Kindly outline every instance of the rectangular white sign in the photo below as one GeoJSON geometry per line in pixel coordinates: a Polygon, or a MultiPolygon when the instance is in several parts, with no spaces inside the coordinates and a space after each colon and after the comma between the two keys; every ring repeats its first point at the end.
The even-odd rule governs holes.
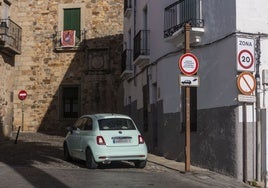
{"type": "Polygon", "coordinates": [[[244,72],[242,71],[254,72],[255,70],[255,58],[254,54],[255,50],[255,46],[254,39],[246,38],[239,38],[238,36],[237,41],[237,62],[237,71],[239,71],[244,72]]]}
{"type": "Polygon", "coordinates": [[[180,87],[181,86],[185,86],[194,87],[198,87],[199,85],[199,76],[190,76],[180,75],[179,80],[180,87]]]}
{"type": "Polygon", "coordinates": [[[239,93],[238,97],[238,101],[240,102],[255,103],[256,101],[256,99],[255,95],[240,95],[239,93]]]}

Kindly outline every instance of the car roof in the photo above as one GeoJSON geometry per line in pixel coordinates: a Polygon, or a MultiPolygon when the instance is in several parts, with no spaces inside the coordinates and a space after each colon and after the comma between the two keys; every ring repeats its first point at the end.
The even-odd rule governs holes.
{"type": "Polygon", "coordinates": [[[96,114],[91,114],[81,116],[83,117],[91,117],[91,118],[99,120],[99,119],[114,118],[121,118],[132,119],[128,116],[123,114],[109,113],[100,113],[96,114]]]}

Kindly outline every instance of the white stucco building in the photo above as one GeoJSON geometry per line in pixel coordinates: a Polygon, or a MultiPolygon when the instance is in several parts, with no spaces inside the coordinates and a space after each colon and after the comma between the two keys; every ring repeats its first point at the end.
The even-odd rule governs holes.
{"type": "Polygon", "coordinates": [[[268,6],[266,0],[253,1],[247,0],[142,0],[125,0],[124,36],[123,71],[121,76],[124,82],[124,104],[127,111],[136,121],[143,133],[149,146],[150,151],[178,161],[184,161],[185,118],[184,111],[184,100],[185,96],[184,87],[180,86],[178,79],[182,73],[178,67],[178,60],[184,53],[184,26],[187,22],[191,24],[190,38],[191,46],[191,51],[199,60],[199,67],[198,74],[200,83],[199,87],[191,87],[191,163],[200,166],[226,174],[231,175],[241,180],[246,177],[248,181],[261,180],[260,173],[265,175],[266,169],[265,141],[266,135],[262,134],[263,157],[260,162],[258,156],[261,146],[257,143],[258,135],[256,127],[260,121],[262,128],[262,133],[265,133],[267,115],[263,109],[267,108],[268,98],[264,89],[266,83],[263,79],[263,70],[268,69],[268,14],[267,16],[268,6]],[[246,116],[243,115],[243,102],[238,101],[238,95],[241,94],[237,86],[237,76],[243,72],[250,72],[254,77],[259,71],[260,75],[260,84],[256,94],[257,102],[251,102],[246,105],[246,116]],[[246,127],[247,141],[243,143],[243,127],[246,127]],[[242,60],[244,70],[237,69],[242,60]],[[242,53],[244,47],[247,51],[242,53]],[[243,151],[243,146],[247,149],[243,151]]]}

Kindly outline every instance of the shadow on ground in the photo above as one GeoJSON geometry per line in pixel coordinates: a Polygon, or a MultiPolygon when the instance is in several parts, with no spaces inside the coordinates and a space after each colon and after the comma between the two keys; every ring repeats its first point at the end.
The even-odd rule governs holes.
{"type": "MultiPolygon", "coordinates": [[[[47,173],[41,169],[48,168],[68,168],[68,169],[72,168],[76,169],[81,168],[85,168],[85,161],[75,160],[72,163],[64,161],[62,144],[64,140],[64,137],[54,135],[50,135],[39,133],[20,133],[18,140],[16,145],[15,142],[16,134],[10,140],[0,141],[0,164],[8,165],[8,166],[15,171],[13,172],[18,174],[35,187],[45,187],[47,186],[45,182],[52,182],[54,187],[68,187],[64,183],[47,173]]],[[[100,165],[100,169],[130,168],[134,168],[133,164],[126,162],[117,162],[105,165],[100,165]]]]}
{"type": "Polygon", "coordinates": [[[53,186],[58,187],[69,187],[44,171],[39,167],[49,167],[47,166],[61,167],[69,165],[71,168],[76,166],[70,166],[70,164],[63,161],[63,153],[61,141],[65,138],[61,137],[49,136],[37,133],[21,133],[18,138],[17,144],[15,144],[15,139],[13,136],[11,140],[0,141],[0,163],[7,165],[15,171],[13,172],[18,174],[35,187],[45,187],[45,184],[39,182],[53,182],[53,186]],[[28,170],[30,166],[31,170],[28,170]],[[39,178],[42,177],[42,179],[39,178]]]}

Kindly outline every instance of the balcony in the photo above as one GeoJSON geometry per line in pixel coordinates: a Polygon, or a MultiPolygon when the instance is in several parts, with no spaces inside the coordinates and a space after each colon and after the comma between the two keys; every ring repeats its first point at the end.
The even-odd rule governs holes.
{"type": "Polygon", "coordinates": [[[128,18],[131,16],[131,11],[132,7],[131,0],[124,0],[124,16],[128,18]]]}
{"type": "Polygon", "coordinates": [[[0,19],[0,51],[8,55],[13,56],[21,53],[21,38],[22,30],[20,26],[19,26],[14,22],[10,19],[0,19]]]}
{"type": "Polygon", "coordinates": [[[135,35],[134,42],[134,64],[140,68],[142,69],[149,64],[149,60],[150,60],[149,56],[150,52],[149,47],[149,30],[140,30],[136,36],[135,35]]]}
{"type": "MultiPolygon", "coordinates": [[[[85,42],[86,30],[80,30],[80,32],[75,32],[75,34],[71,35],[71,39],[69,43],[65,43],[63,42],[65,38],[64,37],[64,33],[67,31],[57,31],[53,36],[54,50],[57,52],[75,51],[80,51],[85,49],[86,42],[85,44],[85,42]]],[[[74,31],[70,30],[68,31],[72,32],[74,31]]]]}
{"type": "Polygon", "coordinates": [[[202,0],[180,0],[165,8],[164,17],[164,37],[166,42],[168,42],[172,43],[176,46],[179,47],[183,45],[184,41],[184,26],[186,23],[190,23],[191,27],[190,43],[193,45],[199,43],[204,32],[204,21],[202,18],[202,0]]]}
{"type": "Polygon", "coordinates": [[[131,49],[127,49],[123,51],[122,56],[121,71],[122,69],[121,77],[123,80],[127,80],[131,78],[133,76],[133,72],[132,57],[132,51],[131,49]]]}

